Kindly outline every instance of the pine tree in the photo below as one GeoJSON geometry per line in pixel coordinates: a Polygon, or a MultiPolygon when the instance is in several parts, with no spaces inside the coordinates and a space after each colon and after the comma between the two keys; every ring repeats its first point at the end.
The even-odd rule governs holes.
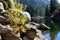
{"type": "Polygon", "coordinates": [[[29,4],[28,3],[26,10],[27,11],[32,15],[30,16],[34,16],[41,15],[41,8],[37,6],[29,4]]]}
{"type": "Polygon", "coordinates": [[[46,17],[50,16],[50,7],[51,6],[47,5],[45,11],[45,15],[46,17]]]}
{"type": "Polygon", "coordinates": [[[57,0],[51,0],[50,3],[50,16],[54,11],[55,10],[56,10],[58,6],[58,4],[57,0]]]}

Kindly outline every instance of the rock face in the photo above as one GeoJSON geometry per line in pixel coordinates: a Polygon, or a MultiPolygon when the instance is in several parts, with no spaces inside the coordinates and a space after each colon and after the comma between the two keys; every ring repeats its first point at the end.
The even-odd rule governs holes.
{"type": "Polygon", "coordinates": [[[11,32],[11,29],[8,25],[8,29],[6,25],[1,25],[0,23],[0,35],[2,36],[2,40],[21,40],[20,37],[20,33],[15,34],[11,32]]]}
{"type": "Polygon", "coordinates": [[[21,36],[18,34],[19,36],[14,35],[16,34],[9,33],[6,35],[2,35],[3,40],[23,40],[19,37],[21,36]]]}
{"type": "Polygon", "coordinates": [[[2,40],[23,40],[21,38],[25,37],[23,36],[27,36],[27,38],[29,38],[31,40],[46,40],[46,38],[42,35],[41,30],[34,30],[36,29],[27,30],[27,32],[26,33],[22,33],[18,32],[17,34],[12,33],[11,30],[12,30],[8,25],[8,29],[5,25],[0,25],[0,35],[2,36],[2,40]],[[20,37],[21,35],[22,37],[20,37]]]}
{"type": "Polygon", "coordinates": [[[60,22],[60,8],[57,9],[51,14],[55,16],[52,18],[55,22],[60,22]]]}
{"type": "Polygon", "coordinates": [[[34,40],[43,40],[45,39],[41,38],[35,37],[34,40]]]}
{"type": "Polygon", "coordinates": [[[19,0],[22,2],[20,3],[26,4],[30,4],[28,3],[33,4],[42,8],[45,8],[47,4],[50,4],[50,1],[48,0],[19,0]]]}
{"type": "Polygon", "coordinates": [[[2,40],[22,40],[23,37],[26,36],[31,40],[46,40],[44,36],[42,35],[41,30],[39,30],[38,31],[37,26],[33,25],[27,26],[31,28],[31,30],[27,30],[27,32],[25,33],[17,32],[16,34],[14,33],[13,32],[14,29],[11,27],[11,24],[8,25],[9,22],[4,18],[0,16],[0,33],[2,40]],[[3,24],[4,22],[4,26],[3,24]],[[21,38],[21,36],[22,36],[22,37],[21,38]]]}
{"type": "Polygon", "coordinates": [[[22,35],[27,37],[29,40],[48,40],[42,35],[41,30],[37,30],[39,31],[37,33],[34,29],[30,29],[32,30],[29,30],[25,33],[21,34],[22,37],[22,35]],[[25,35],[23,35],[23,34],[24,34],[25,35]]]}
{"type": "MultiPolygon", "coordinates": [[[[0,34],[2,36],[2,40],[23,40],[21,38],[23,38],[24,36],[27,36],[27,38],[29,38],[30,40],[46,40],[46,38],[43,36],[39,27],[42,27],[40,25],[36,23],[31,23],[28,27],[32,28],[30,30],[27,30],[27,32],[26,33],[20,33],[20,32],[16,34],[12,33],[12,31],[13,29],[10,27],[10,25],[7,24],[7,25],[2,25],[2,24],[0,24],[0,34]],[[39,29],[38,28],[39,28],[39,29]],[[21,37],[20,37],[21,36],[21,37]]],[[[3,22],[3,20],[0,20],[1,21],[3,22]]],[[[1,19],[1,17],[0,18],[1,19]]],[[[5,20],[5,19],[4,20],[5,20]]],[[[28,25],[28,24],[27,24],[28,25]]],[[[43,27],[44,27],[44,26],[43,27]]]]}

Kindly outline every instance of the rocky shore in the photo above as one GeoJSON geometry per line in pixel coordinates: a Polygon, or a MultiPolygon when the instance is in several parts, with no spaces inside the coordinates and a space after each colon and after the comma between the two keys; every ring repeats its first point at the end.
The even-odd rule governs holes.
{"type": "Polygon", "coordinates": [[[22,33],[20,34],[20,32],[16,34],[15,34],[12,32],[12,28],[10,28],[10,25],[7,26],[7,25],[2,25],[2,24],[0,24],[0,35],[1,35],[1,38],[0,39],[2,39],[2,40],[23,40],[25,36],[27,37],[28,39],[30,39],[30,40],[48,40],[42,35],[41,30],[37,30],[37,33],[36,30],[32,29],[31,30],[27,30],[27,32],[26,33],[22,33]],[[20,35],[22,35],[20,36],[20,35]],[[23,36],[21,37],[21,36],[23,36]],[[22,38],[23,37],[23,39],[22,38]]]}

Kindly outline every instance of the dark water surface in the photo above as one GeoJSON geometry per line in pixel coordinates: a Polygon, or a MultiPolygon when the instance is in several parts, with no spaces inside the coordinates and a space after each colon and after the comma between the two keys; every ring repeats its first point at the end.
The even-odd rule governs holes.
{"type": "Polygon", "coordinates": [[[55,22],[51,20],[47,21],[49,20],[43,20],[45,19],[41,20],[33,20],[38,23],[43,23],[50,27],[51,29],[52,30],[48,30],[44,32],[43,31],[43,35],[49,40],[60,40],[60,23],[56,22],[55,22]]]}

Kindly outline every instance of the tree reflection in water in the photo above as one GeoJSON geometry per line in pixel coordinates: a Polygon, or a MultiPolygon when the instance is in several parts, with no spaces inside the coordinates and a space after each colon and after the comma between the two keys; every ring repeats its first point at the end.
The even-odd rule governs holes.
{"type": "Polygon", "coordinates": [[[49,20],[48,20],[42,19],[44,20],[32,20],[38,23],[44,23],[49,27],[52,29],[48,31],[44,31],[43,33],[45,37],[49,40],[59,40],[60,38],[59,34],[60,36],[60,23],[57,23],[53,21],[49,20]]]}

